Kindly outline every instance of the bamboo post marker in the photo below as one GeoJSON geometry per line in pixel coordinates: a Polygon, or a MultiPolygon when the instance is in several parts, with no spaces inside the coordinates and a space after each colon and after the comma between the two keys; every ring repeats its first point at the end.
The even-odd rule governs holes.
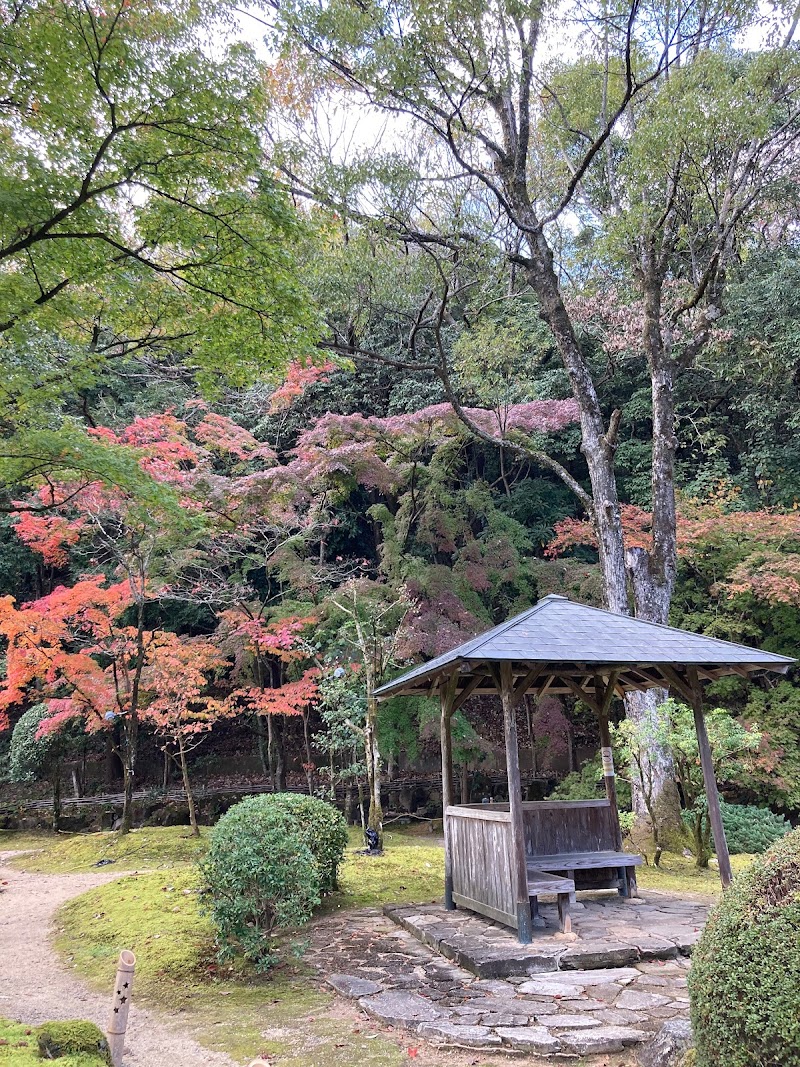
{"type": "Polygon", "coordinates": [[[122,1067],[125,1036],[131,999],[135,966],[135,954],[128,950],[123,950],[120,954],[108,1027],[107,1034],[113,1067],[122,1067]]]}

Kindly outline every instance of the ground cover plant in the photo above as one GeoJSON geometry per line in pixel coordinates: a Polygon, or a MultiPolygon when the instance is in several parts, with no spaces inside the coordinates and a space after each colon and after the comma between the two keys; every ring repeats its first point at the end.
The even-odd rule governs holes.
{"type": "Polygon", "coordinates": [[[137,828],[128,836],[109,831],[81,834],[61,834],[57,836],[40,833],[0,831],[0,850],[25,851],[31,853],[11,861],[14,865],[42,873],[65,873],[88,870],[93,867],[106,866],[113,870],[148,870],[174,867],[191,863],[205,854],[208,846],[208,828],[201,828],[200,838],[189,837],[186,827],[137,828]]]}

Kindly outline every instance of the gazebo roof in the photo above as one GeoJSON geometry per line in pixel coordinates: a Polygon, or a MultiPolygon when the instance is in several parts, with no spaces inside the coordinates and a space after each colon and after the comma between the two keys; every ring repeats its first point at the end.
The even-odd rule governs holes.
{"type": "Polygon", "coordinates": [[[676,679],[685,684],[687,668],[695,668],[699,679],[710,680],[733,674],[745,676],[760,670],[785,672],[795,660],[784,656],[587,606],[555,594],[547,596],[523,613],[381,686],[375,693],[379,699],[408,694],[430,695],[446,680],[459,674],[459,693],[497,693],[491,668],[511,661],[514,678],[536,677],[531,692],[576,693],[587,681],[616,674],[616,692],[675,686],[676,679]]]}

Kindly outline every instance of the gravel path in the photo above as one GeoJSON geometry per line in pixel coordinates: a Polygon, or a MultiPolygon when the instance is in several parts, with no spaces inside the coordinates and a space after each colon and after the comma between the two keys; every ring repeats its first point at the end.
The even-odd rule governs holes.
{"type": "MultiPolygon", "coordinates": [[[[32,1024],[50,1020],[84,1018],[105,1027],[110,997],[92,991],[72,972],[63,966],[50,944],[54,914],[63,903],[85,891],[113,880],[118,874],[101,873],[57,875],[35,874],[2,866],[14,853],[0,851],[0,881],[7,882],[0,893],[0,1016],[32,1024]]],[[[135,999],[129,1018],[124,1067],[234,1067],[234,1061],[225,1055],[207,1050],[162,1017],[136,1006],[135,999]]]]}

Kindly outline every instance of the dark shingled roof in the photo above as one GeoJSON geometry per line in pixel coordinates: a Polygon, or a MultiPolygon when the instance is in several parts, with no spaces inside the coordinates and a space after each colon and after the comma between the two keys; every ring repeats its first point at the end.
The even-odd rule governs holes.
{"type": "MultiPolygon", "coordinates": [[[[382,699],[401,694],[426,693],[457,671],[466,681],[481,673],[481,665],[512,661],[515,676],[526,675],[533,665],[546,665],[532,692],[574,693],[574,683],[619,670],[618,687],[620,692],[670,684],[659,667],[676,670],[684,678],[686,666],[697,668],[700,679],[713,679],[728,674],[747,674],[764,669],[784,673],[795,660],[787,657],[583,605],[557,595],[549,595],[523,613],[381,686],[375,694],[382,699]]],[[[486,668],[486,683],[470,690],[476,693],[496,691],[486,668]]]]}

